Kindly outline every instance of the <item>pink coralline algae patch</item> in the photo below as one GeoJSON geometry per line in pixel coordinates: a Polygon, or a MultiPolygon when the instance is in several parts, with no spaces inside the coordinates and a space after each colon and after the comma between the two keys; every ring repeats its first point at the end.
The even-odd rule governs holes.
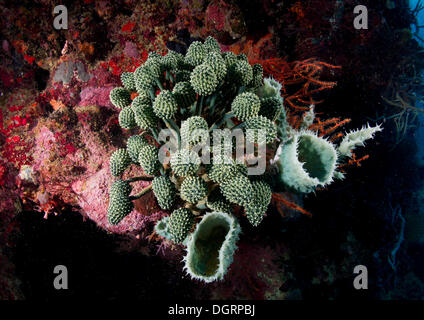
{"type": "Polygon", "coordinates": [[[107,86],[105,87],[88,87],[84,89],[80,92],[80,96],[81,100],[79,104],[80,106],[99,105],[97,106],[113,107],[113,106],[110,101],[109,96],[110,91],[115,87],[113,86],[107,86]]]}

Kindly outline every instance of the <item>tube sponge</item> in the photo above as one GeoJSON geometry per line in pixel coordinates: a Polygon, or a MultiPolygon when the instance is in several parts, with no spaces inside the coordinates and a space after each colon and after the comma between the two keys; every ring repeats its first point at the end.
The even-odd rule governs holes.
{"type": "Polygon", "coordinates": [[[205,215],[197,226],[195,230],[189,237],[187,244],[187,253],[184,259],[185,264],[184,268],[191,277],[208,283],[218,280],[222,280],[233,260],[233,256],[236,249],[236,243],[239,239],[239,235],[241,231],[238,223],[234,216],[221,212],[210,212],[205,215]]]}
{"type": "Polygon", "coordinates": [[[279,157],[277,164],[279,167],[282,181],[287,186],[299,192],[306,193],[313,192],[317,186],[326,186],[332,182],[335,173],[338,156],[337,152],[333,144],[325,139],[318,137],[313,131],[301,131],[294,133],[293,137],[286,143],[281,145],[277,151],[277,157],[279,157]]]}
{"type": "Polygon", "coordinates": [[[373,139],[376,132],[382,131],[381,125],[376,125],[375,127],[371,127],[368,125],[362,128],[362,129],[350,131],[350,132],[346,134],[344,138],[340,144],[338,148],[338,152],[343,156],[350,157],[352,156],[352,151],[358,146],[364,146],[364,142],[369,139],[373,139]]]}

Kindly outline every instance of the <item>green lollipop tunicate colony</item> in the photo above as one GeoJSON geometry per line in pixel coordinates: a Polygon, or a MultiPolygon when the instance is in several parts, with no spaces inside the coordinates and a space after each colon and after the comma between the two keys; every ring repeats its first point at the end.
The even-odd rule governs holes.
{"type": "Polygon", "coordinates": [[[208,282],[223,279],[232,260],[240,232],[239,219],[246,219],[252,229],[262,224],[268,210],[273,192],[286,191],[309,193],[329,184],[337,177],[343,175],[338,172],[337,164],[340,158],[350,156],[352,150],[374,135],[380,128],[367,127],[348,134],[339,147],[310,131],[292,128],[286,120],[287,113],[280,92],[282,85],[272,78],[264,78],[264,70],[260,64],[251,65],[246,55],[222,52],[219,43],[211,36],[203,42],[197,40],[190,45],[185,55],[170,50],[165,56],[151,51],[146,61],[133,72],[124,72],[121,76],[122,85],[110,91],[110,101],[119,112],[119,123],[126,135],[130,134],[125,147],[115,150],[110,157],[110,172],[114,180],[109,190],[109,202],[107,218],[111,225],[117,225],[134,210],[133,201],[152,191],[160,208],[168,212],[156,223],[155,230],[160,237],[176,244],[186,246],[185,269],[193,278],[208,282]],[[252,176],[249,155],[236,155],[238,147],[230,137],[238,128],[244,134],[244,143],[252,145],[255,152],[262,146],[269,147],[275,156],[270,158],[267,153],[264,172],[252,176]],[[123,175],[128,168],[142,168],[143,175],[124,180],[123,175]],[[136,194],[132,194],[132,182],[145,181],[147,186],[136,194]],[[214,139],[216,129],[224,129],[231,134],[228,140],[221,137],[214,139]],[[165,140],[161,134],[165,128],[170,133],[165,140]],[[212,153],[209,158],[204,158],[208,151],[212,153]],[[234,215],[241,211],[244,215],[234,215]]]}

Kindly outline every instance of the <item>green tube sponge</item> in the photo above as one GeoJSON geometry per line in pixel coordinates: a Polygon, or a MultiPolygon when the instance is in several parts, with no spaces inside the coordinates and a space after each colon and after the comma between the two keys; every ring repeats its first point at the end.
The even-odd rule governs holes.
{"type": "Polygon", "coordinates": [[[172,236],[172,240],[177,243],[182,243],[186,238],[188,234],[193,226],[194,222],[194,216],[190,210],[185,208],[179,208],[181,209],[174,210],[170,216],[168,222],[168,226],[169,232],[172,236]]]}
{"type": "Polygon", "coordinates": [[[228,180],[233,178],[238,172],[237,166],[231,158],[227,156],[220,157],[215,157],[222,161],[216,161],[211,165],[209,166],[208,171],[208,177],[214,182],[220,184],[228,180]]]}
{"type": "Polygon", "coordinates": [[[162,90],[156,98],[153,104],[153,110],[156,115],[160,118],[165,120],[169,120],[173,118],[176,113],[178,109],[178,104],[175,98],[172,93],[168,90],[162,90]]]}
{"type": "Polygon", "coordinates": [[[111,103],[116,107],[122,109],[130,105],[131,103],[131,96],[129,91],[124,88],[120,87],[116,87],[110,91],[110,95],[109,95],[111,103]]]}
{"type": "Polygon", "coordinates": [[[237,119],[244,121],[250,118],[257,116],[260,109],[260,100],[258,96],[253,93],[249,92],[245,92],[236,96],[231,105],[231,110],[237,119]]]}
{"type": "Polygon", "coordinates": [[[272,192],[270,186],[264,181],[259,180],[252,182],[252,186],[254,191],[254,197],[251,202],[250,202],[245,206],[246,214],[248,221],[254,226],[258,226],[264,218],[264,215],[271,201],[272,196],[272,192]]]}
{"type": "Polygon", "coordinates": [[[263,82],[264,82],[263,86],[258,89],[258,94],[262,99],[272,97],[281,98],[280,95],[280,91],[281,93],[282,86],[279,82],[272,78],[264,78],[263,82]]]}
{"type": "Polygon", "coordinates": [[[129,198],[119,194],[112,194],[110,195],[107,218],[110,225],[117,225],[123,219],[132,211],[134,207],[133,202],[129,198]]]}
{"type": "Polygon", "coordinates": [[[267,143],[272,143],[277,137],[277,129],[276,125],[272,121],[265,117],[261,116],[257,116],[249,119],[245,122],[246,136],[247,140],[253,143],[262,144],[267,143]],[[259,134],[260,130],[264,131],[265,136],[259,134]]]}
{"type": "Polygon", "coordinates": [[[276,121],[279,117],[281,113],[282,111],[283,113],[283,105],[282,100],[276,97],[268,97],[270,98],[265,98],[260,100],[261,106],[258,114],[267,118],[272,121],[276,121]]]}
{"type": "Polygon", "coordinates": [[[121,81],[124,88],[130,91],[134,91],[136,90],[134,74],[131,72],[123,72],[121,75],[121,81]]]}
{"type": "Polygon", "coordinates": [[[191,277],[208,283],[218,280],[222,280],[233,260],[234,253],[237,247],[236,242],[238,241],[241,230],[237,220],[231,215],[221,212],[210,212],[205,215],[197,226],[194,232],[189,236],[187,244],[187,253],[183,260],[185,264],[184,268],[191,277]]]}
{"type": "Polygon", "coordinates": [[[148,67],[144,65],[140,65],[134,72],[134,76],[136,89],[139,93],[152,89],[155,86],[156,82],[156,77],[148,67]]]}
{"type": "Polygon", "coordinates": [[[214,52],[221,53],[221,49],[219,44],[216,39],[211,36],[209,36],[205,39],[204,44],[204,46],[207,52],[214,52]]]}
{"type": "Polygon", "coordinates": [[[231,213],[233,208],[231,204],[226,200],[220,191],[219,188],[216,188],[208,195],[206,205],[211,210],[220,212],[231,213]]]}
{"type": "Polygon", "coordinates": [[[142,136],[140,135],[134,135],[130,137],[129,137],[127,141],[127,150],[130,157],[133,162],[134,163],[138,164],[139,153],[140,153],[142,147],[146,146],[148,144],[147,140],[142,136]]]}
{"type": "Polygon", "coordinates": [[[136,121],[135,120],[135,116],[133,111],[131,107],[129,106],[122,109],[119,114],[118,120],[121,127],[125,129],[132,129],[136,127],[137,125],[136,121]]]}
{"type": "Polygon", "coordinates": [[[189,47],[185,56],[185,62],[190,65],[194,67],[195,67],[202,64],[205,57],[207,53],[207,51],[205,47],[202,43],[198,41],[194,41],[189,47]]]}
{"type": "Polygon", "coordinates": [[[142,95],[135,97],[132,103],[131,107],[134,113],[135,121],[140,128],[144,130],[156,127],[158,120],[157,116],[154,112],[152,107],[150,104],[150,99],[149,99],[142,95]]]}
{"type": "Polygon", "coordinates": [[[154,229],[155,232],[160,236],[172,241],[172,235],[170,234],[169,227],[169,221],[170,217],[169,216],[165,216],[156,222],[154,229]]]}
{"type": "Polygon", "coordinates": [[[110,170],[112,175],[116,177],[121,175],[127,168],[131,163],[131,159],[126,149],[118,149],[111,155],[110,160],[110,170]]]}
{"type": "Polygon", "coordinates": [[[192,105],[196,100],[196,93],[190,83],[191,82],[185,81],[181,81],[176,84],[173,89],[172,93],[176,100],[179,107],[182,108],[186,108],[192,105]]]}
{"type": "Polygon", "coordinates": [[[155,196],[160,207],[164,210],[169,210],[173,206],[176,196],[176,189],[174,184],[168,176],[161,176],[159,177],[155,177],[152,183],[152,188],[155,196]]]}
{"type": "Polygon", "coordinates": [[[218,80],[216,75],[212,68],[205,64],[203,64],[196,67],[192,72],[190,78],[190,82],[192,86],[196,93],[202,96],[207,96],[212,94],[215,90],[218,85],[218,80]]]}
{"type": "Polygon", "coordinates": [[[213,51],[206,56],[206,57],[204,61],[204,64],[210,66],[214,72],[217,78],[218,82],[220,82],[225,78],[227,70],[226,63],[219,52],[213,51]]]}
{"type": "Polygon", "coordinates": [[[194,204],[206,197],[207,193],[207,185],[205,181],[201,178],[197,176],[190,176],[185,178],[181,185],[180,194],[181,198],[184,200],[194,204]]]}
{"type": "Polygon", "coordinates": [[[274,160],[280,171],[280,176],[283,183],[298,192],[307,193],[313,192],[318,187],[324,187],[332,182],[337,166],[338,154],[333,144],[327,140],[316,135],[316,133],[309,131],[301,131],[295,133],[292,138],[278,148],[275,159],[274,160]]]}
{"type": "Polygon", "coordinates": [[[172,154],[170,161],[172,171],[178,176],[183,177],[191,176],[196,174],[200,167],[201,160],[199,156],[191,150],[185,149],[181,149],[172,154]]]}
{"type": "Polygon", "coordinates": [[[338,152],[343,156],[350,157],[352,156],[352,152],[356,147],[360,146],[364,146],[365,141],[369,139],[373,139],[376,132],[382,131],[381,125],[376,125],[375,127],[371,127],[368,125],[362,128],[362,129],[350,131],[350,132],[346,134],[338,148],[338,152]]]}
{"type": "Polygon", "coordinates": [[[208,134],[209,127],[205,119],[199,116],[193,116],[182,122],[180,132],[183,143],[187,143],[190,145],[194,145],[202,141],[203,134],[208,134]]]}
{"type": "Polygon", "coordinates": [[[247,177],[242,174],[236,174],[233,178],[224,182],[220,184],[220,189],[225,198],[230,202],[239,205],[243,206],[248,204],[253,198],[253,193],[254,191],[251,183],[248,177],[247,177]]]}
{"type": "Polygon", "coordinates": [[[160,163],[158,159],[158,150],[155,146],[151,145],[146,145],[142,147],[141,148],[139,154],[138,162],[143,169],[146,174],[151,175],[155,175],[158,171],[160,167],[160,163]]]}

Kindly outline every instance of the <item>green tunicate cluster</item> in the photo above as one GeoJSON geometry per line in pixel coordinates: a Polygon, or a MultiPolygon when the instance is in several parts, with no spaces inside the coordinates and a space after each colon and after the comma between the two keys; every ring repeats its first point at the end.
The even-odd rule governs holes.
{"type": "Polygon", "coordinates": [[[166,53],[150,52],[146,61],[136,68],[134,72],[124,72],[121,76],[122,86],[110,90],[110,101],[119,111],[119,124],[124,130],[122,136],[130,134],[125,147],[117,150],[110,156],[110,173],[114,177],[109,192],[108,222],[113,226],[121,222],[134,208],[133,201],[152,191],[161,210],[175,210],[170,214],[162,211],[155,227],[158,235],[186,247],[185,268],[191,277],[207,282],[222,279],[231,263],[240,231],[239,219],[246,219],[254,227],[259,226],[265,217],[274,192],[289,192],[308,193],[325,186],[344,175],[337,171],[340,158],[351,156],[353,150],[382,129],[378,126],[348,133],[337,148],[327,136],[321,138],[316,131],[308,131],[315,119],[313,105],[296,128],[290,126],[281,95],[282,85],[271,77],[264,77],[264,68],[259,64],[250,65],[247,55],[224,52],[216,39],[209,37],[204,41],[193,41],[184,55],[171,50],[166,53]],[[144,181],[144,188],[136,194],[132,194],[131,182],[144,181]],[[122,180],[124,173],[131,165],[131,172],[143,172],[142,175],[122,180]],[[244,215],[233,214],[240,209],[244,210],[244,215]]]}
{"type": "Polygon", "coordinates": [[[185,208],[179,208],[181,209],[174,210],[170,216],[168,223],[168,229],[173,239],[177,243],[182,243],[185,239],[193,226],[194,222],[194,216],[190,210],[185,208]]]}

